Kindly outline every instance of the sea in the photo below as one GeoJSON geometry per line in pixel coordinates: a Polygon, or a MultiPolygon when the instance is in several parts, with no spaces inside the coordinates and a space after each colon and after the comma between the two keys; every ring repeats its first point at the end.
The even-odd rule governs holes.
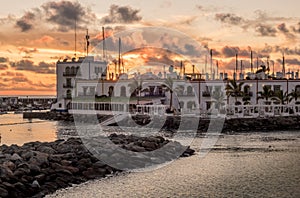
{"type": "MultiPolygon", "coordinates": [[[[187,139],[193,139],[193,141],[187,141],[192,148],[196,150],[196,155],[184,158],[180,158],[167,165],[157,169],[148,171],[132,172],[123,172],[117,176],[109,177],[103,179],[91,181],[65,189],[59,190],[55,193],[46,197],[149,197],[296,197],[300,197],[300,131],[285,131],[263,132],[258,131],[249,133],[221,134],[201,135],[197,137],[191,137],[187,135],[187,139]],[[207,142],[213,142],[209,149],[207,142]]],[[[76,127],[72,122],[43,120],[35,119],[23,119],[22,114],[17,114],[9,113],[0,115],[0,122],[1,144],[11,145],[14,144],[21,145],[25,143],[34,141],[47,142],[77,136],[76,127]]],[[[148,131],[137,129],[128,128],[127,133],[137,131],[146,135],[148,131]]],[[[114,127],[104,129],[109,132],[118,132],[118,129],[114,127]]]]}
{"type": "Polygon", "coordinates": [[[24,143],[37,141],[44,142],[49,142],[54,141],[58,139],[64,139],[76,136],[76,129],[73,123],[69,122],[61,121],[55,121],[35,119],[23,119],[23,114],[14,114],[13,112],[9,113],[0,115],[0,132],[1,138],[0,145],[4,144],[9,145],[15,144],[20,146],[24,144],[24,143]]]}

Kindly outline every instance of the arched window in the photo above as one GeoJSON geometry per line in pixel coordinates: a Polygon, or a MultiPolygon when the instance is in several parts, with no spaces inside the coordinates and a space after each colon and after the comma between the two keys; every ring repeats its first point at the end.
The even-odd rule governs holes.
{"type": "Polygon", "coordinates": [[[71,74],[76,74],[76,69],[73,65],[71,68],[71,74]]]}
{"type": "Polygon", "coordinates": [[[126,97],[126,87],[124,86],[123,85],[120,89],[120,96],[125,97],[126,97]]]}
{"type": "Polygon", "coordinates": [[[188,101],[187,104],[187,108],[190,109],[194,109],[195,107],[195,102],[193,101],[188,101]]]}
{"type": "Polygon", "coordinates": [[[193,95],[193,88],[190,86],[188,86],[187,89],[187,95],[193,95]]]}
{"type": "Polygon", "coordinates": [[[81,74],[80,69],[80,67],[78,65],[76,68],[76,75],[80,75],[81,74]]]}
{"type": "Polygon", "coordinates": [[[244,88],[244,92],[245,94],[249,94],[250,92],[250,86],[249,85],[245,85],[244,88]]]}
{"type": "Polygon", "coordinates": [[[71,99],[72,98],[72,94],[71,90],[67,90],[66,93],[66,97],[67,99],[71,99]]]}
{"type": "Polygon", "coordinates": [[[65,69],[65,73],[68,74],[70,74],[70,67],[66,67],[65,69]]]}
{"type": "Polygon", "coordinates": [[[115,87],[111,86],[110,85],[108,93],[109,97],[112,97],[114,94],[114,88],[115,87]]]}
{"type": "Polygon", "coordinates": [[[184,108],[184,101],[181,101],[179,102],[180,108],[184,108]]]}

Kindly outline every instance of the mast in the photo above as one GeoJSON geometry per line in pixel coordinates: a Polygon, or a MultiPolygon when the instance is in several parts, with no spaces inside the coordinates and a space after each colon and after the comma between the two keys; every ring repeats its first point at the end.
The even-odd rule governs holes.
{"type": "Polygon", "coordinates": [[[119,71],[118,71],[120,75],[121,71],[121,39],[119,36],[119,54],[118,61],[119,71]]]}
{"type": "Polygon", "coordinates": [[[284,53],[283,51],[282,63],[283,69],[282,67],[283,78],[285,78],[285,60],[284,53]]]}
{"type": "Polygon", "coordinates": [[[238,71],[238,55],[236,52],[236,60],[235,71],[234,80],[236,80],[236,78],[238,71]]]}
{"type": "Polygon", "coordinates": [[[212,66],[213,56],[212,49],[210,49],[210,54],[211,58],[210,62],[211,70],[211,79],[213,77],[212,74],[213,74],[213,70],[212,66]]]}
{"type": "Polygon", "coordinates": [[[74,35],[75,44],[74,42],[75,46],[74,45],[75,50],[74,48],[75,52],[74,55],[76,59],[77,47],[77,22],[76,24],[77,21],[75,16],[75,22],[74,27],[75,25],[74,30],[75,32],[74,35]]]}
{"type": "Polygon", "coordinates": [[[104,27],[102,27],[102,31],[103,43],[103,59],[104,61],[106,57],[105,52],[105,31],[104,27]]]}
{"type": "Polygon", "coordinates": [[[218,60],[216,60],[216,68],[217,72],[216,70],[217,75],[217,79],[218,77],[219,73],[218,75],[219,70],[218,72],[219,67],[218,60]]]}
{"type": "Polygon", "coordinates": [[[88,57],[89,49],[89,43],[90,45],[89,40],[90,37],[88,33],[88,29],[85,31],[87,32],[86,37],[86,54],[88,57]]]}
{"type": "Polygon", "coordinates": [[[240,65],[241,63],[240,68],[240,72],[242,75],[243,69],[243,60],[240,60],[240,65]]]}
{"type": "Polygon", "coordinates": [[[252,49],[250,53],[251,65],[251,73],[253,73],[253,54],[252,49]]]}

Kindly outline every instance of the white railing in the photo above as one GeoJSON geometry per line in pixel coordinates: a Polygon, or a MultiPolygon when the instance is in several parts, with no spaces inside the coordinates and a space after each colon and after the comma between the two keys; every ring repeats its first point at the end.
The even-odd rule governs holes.
{"type": "Polygon", "coordinates": [[[231,105],[226,107],[227,113],[227,117],[230,118],[238,117],[242,118],[243,117],[247,118],[248,117],[252,118],[259,117],[265,117],[286,116],[293,116],[300,115],[300,105],[231,105]]]}
{"type": "MultiPolygon", "coordinates": [[[[182,109],[179,111],[174,112],[174,115],[192,115],[203,117],[210,117],[214,116],[218,117],[235,118],[250,118],[265,117],[288,116],[300,116],[300,105],[294,105],[290,104],[288,105],[231,105],[227,106],[223,109],[221,114],[217,109],[210,109],[206,111],[197,109],[182,109]]],[[[141,105],[121,103],[103,102],[75,102],[73,101],[70,106],[69,112],[84,112],[91,111],[94,113],[102,114],[125,113],[135,114],[154,115],[164,115],[168,106],[164,105],[141,105]]]]}

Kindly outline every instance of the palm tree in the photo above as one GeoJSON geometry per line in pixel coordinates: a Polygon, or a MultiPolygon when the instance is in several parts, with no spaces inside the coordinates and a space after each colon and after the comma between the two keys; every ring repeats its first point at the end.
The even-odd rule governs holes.
{"type": "Polygon", "coordinates": [[[269,86],[263,86],[263,91],[258,92],[258,94],[261,96],[258,96],[258,99],[265,99],[268,104],[269,97],[270,98],[274,96],[274,93],[269,86]]]}
{"type": "Polygon", "coordinates": [[[137,106],[139,103],[139,98],[140,100],[141,92],[143,92],[144,91],[142,85],[143,87],[143,83],[142,79],[133,78],[134,81],[133,82],[129,84],[130,89],[131,90],[129,91],[137,97],[137,106]]]}
{"type": "Polygon", "coordinates": [[[290,103],[294,98],[296,105],[298,103],[297,100],[300,96],[300,95],[299,91],[293,89],[289,94],[289,98],[290,96],[289,101],[290,103]]]}
{"type": "Polygon", "coordinates": [[[272,98],[272,100],[274,100],[279,103],[283,105],[285,104],[285,102],[289,101],[290,96],[286,91],[284,94],[282,90],[281,90],[277,92],[276,91],[272,98]]]}
{"type": "Polygon", "coordinates": [[[225,90],[226,88],[226,94],[229,98],[229,96],[234,97],[235,97],[235,104],[237,104],[238,100],[237,102],[237,97],[239,96],[243,96],[242,86],[244,85],[244,82],[237,83],[236,80],[230,80],[228,84],[227,83],[225,90]]]}
{"type": "Polygon", "coordinates": [[[221,108],[222,107],[225,105],[224,99],[225,101],[225,96],[223,91],[222,91],[218,88],[214,90],[212,94],[212,99],[214,100],[211,102],[215,104],[215,108],[219,110],[220,112],[221,108]]]}
{"type": "Polygon", "coordinates": [[[172,78],[168,77],[169,78],[165,79],[165,81],[163,85],[162,86],[165,90],[167,93],[169,90],[170,94],[170,104],[169,108],[171,111],[172,105],[173,95],[174,89],[173,91],[174,82],[172,78]]]}

